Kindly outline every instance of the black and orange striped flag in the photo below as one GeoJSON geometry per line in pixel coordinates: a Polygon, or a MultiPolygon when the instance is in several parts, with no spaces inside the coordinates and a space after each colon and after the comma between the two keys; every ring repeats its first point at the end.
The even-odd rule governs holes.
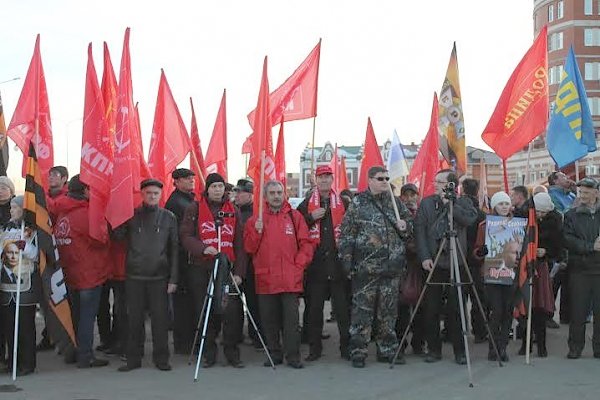
{"type": "Polygon", "coordinates": [[[24,204],[24,220],[26,225],[36,231],[39,254],[39,271],[41,276],[44,299],[43,303],[47,304],[46,316],[46,326],[53,342],[60,350],[62,354],[66,354],[75,347],[76,342],[69,304],[67,300],[67,291],[63,272],[58,262],[58,253],[46,204],[45,193],[42,184],[41,175],[34,146],[30,143],[26,166],[26,182],[24,204]]]}
{"type": "Polygon", "coordinates": [[[523,316],[527,316],[529,303],[531,297],[530,292],[532,289],[530,283],[533,276],[537,256],[538,240],[538,231],[535,208],[532,203],[529,209],[527,228],[521,256],[519,264],[519,271],[515,303],[515,317],[523,316]]]}

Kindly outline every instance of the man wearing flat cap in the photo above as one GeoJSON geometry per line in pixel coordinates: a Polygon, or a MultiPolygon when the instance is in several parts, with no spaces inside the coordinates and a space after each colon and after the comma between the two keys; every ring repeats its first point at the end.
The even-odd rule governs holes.
{"type": "Polygon", "coordinates": [[[594,358],[600,358],[600,215],[600,203],[598,199],[598,182],[592,178],[587,177],[577,182],[578,190],[577,201],[578,205],[566,212],[564,219],[564,240],[569,253],[568,260],[570,307],[570,319],[568,345],[570,349],[567,356],[570,360],[580,358],[585,344],[586,320],[590,310],[590,304],[593,305],[593,329],[592,346],[594,358]]]}
{"type": "MultiPolygon", "coordinates": [[[[193,309],[193,303],[187,280],[187,273],[189,262],[187,254],[180,241],[179,248],[179,268],[178,275],[179,277],[177,291],[172,295],[173,313],[173,342],[175,354],[189,354],[193,341],[195,325],[193,309]]],[[[173,180],[175,189],[171,194],[164,207],[173,213],[177,220],[178,227],[181,226],[185,209],[194,202],[195,196],[195,176],[194,172],[186,168],[178,168],[173,171],[171,175],[173,180]]]]}
{"type": "Polygon", "coordinates": [[[146,309],[150,311],[152,327],[153,353],[153,361],[158,370],[170,371],[168,341],[168,294],[174,293],[177,287],[179,251],[176,216],[171,212],[158,206],[161,197],[163,184],[155,179],[145,179],[141,184],[142,205],[134,210],[133,217],[113,231],[114,239],[125,241],[127,249],[126,266],[126,298],[128,313],[128,331],[127,364],[120,367],[118,371],[125,372],[140,368],[143,349],[143,333],[146,309]]]}
{"type": "Polygon", "coordinates": [[[341,196],[332,188],[334,178],[332,169],[325,165],[316,168],[316,186],[296,209],[302,213],[309,228],[310,238],[318,244],[312,262],[308,267],[305,291],[305,299],[308,310],[308,321],[304,321],[310,349],[306,361],[314,361],[320,358],[322,354],[323,309],[325,300],[331,294],[333,311],[335,315],[340,335],[340,353],[342,358],[348,359],[350,313],[349,309],[350,289],[350,283],[338,257],[337,243],[341,232],[341,224],[348,204],[343,201],[341,196]]]}

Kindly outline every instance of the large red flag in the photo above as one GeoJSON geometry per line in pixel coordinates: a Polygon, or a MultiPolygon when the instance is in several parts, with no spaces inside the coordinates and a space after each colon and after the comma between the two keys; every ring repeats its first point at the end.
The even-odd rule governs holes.
{"type": "Polygon", "coordinates": [[[345,161],[346,157],[341,157],[339,172],[338,184],[338,188],[339,192],[350,189],[349,183],[348,182],[346,165],[345,161]]]}
{"type": "Polygon", "coordinates": [[[544,27],[531,47],[517,66],[508,81],[502,93],[492,116],[482,134],[482,138],[502,159],[506,159],[516,152],[520,150],[546,129],[549,112],[549,104],[547,74],[547,27],[544,27]]]}
{"type": "MultiPolygon", "coordinates": [[[[273,125],[277,123],[283,115],[285,121],[290,121],[315,117],[317,113],[318,76],[320,59],[321,39],[303,62],[285,82],[270,95],[270,99],[271,109],[270,118],[273,125]]],[[[253,127],[256,109],[248,114],[248,119],[251,126],[253,127]]]]}
{"type": "Polygon", "coordinates": [[[53,157],[53,143],[50,111],[44,72],[40,52],[40,35],[37,34],[34,51],[20,97],[8,128],[7,134],[21,150],[24,156],[22,170],[23,177],[26,177],[26,164],[29,151],[29,144],[33,143],[41,173],[42,184],[46,191],[48,187],[48,173],[54,162],[53,157]]]}
{"type": "Polygon", "coordinates": [[[135,140],[136,118],[133,102],[129,45],[130,28],[126,28],[119,77],[116,126],[114,141],[114,162],[110,196],[106,213],[106,218],[113,228],[121,225],[133,216],[134,204],[134,185],[138,185],[137,178],[134,174],[134,166],[139,170],[135,140]]]}
{"type": "Polygon", "coordinates": [[[282,116],[280,124],[280,127],[276,149],[275,154],[275,161],[276,179],[283,184],[284,188],[287,188],[286,181],[286,174],[285,155],[284,132],[284,120],[282,116]]]}
{"type": "Polygon", "coordinates": [[[196,174],[195,185],[195,192],[198,199],[204,190],[206,173],[205,165],[196,119],[192,98],[190,96],[190,103],[192,116],[191,117],[191,125],[190,132],[191,140],[190,169],[196,174]]]}
{"type": "Polygon", "coordinates": [[[104,65],[101,86],[103,101],[105,109],[106,121],[110,135],[114,136],[116,128],[117,104],[117,94],[118,86],[111,59],[108,47],[106,42],[104,42],[104,65]]]}
{"type": "Polygon", "coordinates": [[[250,138],[252,145],[248,167],[248,176],[255,182],[254,199],[254,212],[257,216],[260,202],[259,198],[262,191],[262,187],[260,187],[261,179],[265,181],[277,179],[273,157],[272,128],[269,95],[269,85],[267,73],[267,57],[265,56],[263,67],[261,83],[258,98],[256,110],[256,118],[254,122],[253,133],[250,138]],[[264,166],[264,170],[260,167],[263,154],[265,159],[264,166]]]}
{"type": "Polygon", "coordinates": [[[224,90],[210,142],[206,154],[205,161],[206,173],[219,173],[227,182],[227,129],[226,106],[226,91],[224,90]]]}
{"type": "Polygon", "coordinates": [[[384,166],[384,163],[379,146],[378,146],[372,125],[369,116],[368,121],[366,135],[360,169],[357,189],[360,193],[368,188],[368,172],[369,168],[377,165],[384,166]]]}
{"type": "Polygon", "coordinates": [[[153,177],[162,181],[164,185],[162,192],[161,205],[164,205],[173,190],[173,181],[170,176],[172,172],[184,159],[190,150],[190,142],[186,127],[182,119],[163,70],[161,70],[161,74],[155,111],[153,130],[148,159],[148,166],[153,177]]]}
{"type": "Polygon", "coordinates": [[[110,187],[113,168],[113,138],[109,134],[103,98],[98,82],[92,54],[92,43],[88,47],[88,59],[86,79],[83,124],[80,175],[83,182],[89,185],[90,189],[89,208],[88,214],[90,231],[90,236],[97,240],[104,242],[108,241],[108,232],[105,217],[107,204],[110,193],[110,187]]]}
{"type": "Polygon", "coordinates": [[[241,154],[250,154],[252,151],[251,135],[245,139],[245,140],[242,146],[241,154]]]}
{"type": "Polygon", "coordinates": [[[152,174],[144,157],[143,144],[142,142],[141,127],[138,104],[136,101],[135,108],[135,117],[134,121],[135,123],[132,138],[135,144],[136,151],[135,156],[137,160],[136,165],[134,169],[136,180],[135,179],[136,184],[134,187],[134,191],[139,191],[139,183],[145,179],[152,178],[152,174]]]}
{"type": "Polygon", "coordinates": [[[407,181],[416,185],[419,189],[421,198],[434,194],[435,189],[434,184],[435,176],[438,170],[439,164],[439,138],[438,115],[438,103],[437,94],[434,93],[431,119],[429,129],[410,170],[407,181]]]}

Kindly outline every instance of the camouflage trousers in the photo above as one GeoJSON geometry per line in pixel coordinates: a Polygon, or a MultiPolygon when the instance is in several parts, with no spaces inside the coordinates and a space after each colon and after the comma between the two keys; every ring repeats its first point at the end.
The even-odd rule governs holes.
{"type": "Polygon", "coordinates": [[[387,358],[394,355],[398,347],[398,341],[395,330],[397,315],[397,307],[399,291],[400,277],[360,276],[352,276],[352,303],[350,333],[350,358],[367,358],[368,346],[371,339],[372,329],[374,323],[377,331],[375,337],[378,355],[387,358]]]}

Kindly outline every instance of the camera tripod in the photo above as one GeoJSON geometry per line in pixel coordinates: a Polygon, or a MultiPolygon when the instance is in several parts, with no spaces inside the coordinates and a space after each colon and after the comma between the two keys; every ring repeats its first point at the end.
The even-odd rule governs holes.
{"type": "Polygon", "coordinates": [[[214,301],[222,299],[222,296],[226,296],[233,295],[219,289],[217,294],[215,294],[215,287],[217,282],[223,282],[224,279],[228,279],[232,282],[236,292],[234,295],[239,296],[243,307],[244,313],[252,324],[255,330],[263,348],[273,369],[276,369],[269,351],[260,333],[253,317],[248,308],[245,295],[235,280],[232,271],[227,267],[227,272],[228,276],[223,276],[224,272],[222,262],[228,263],[225,254],[221,253],[221,235],[223,222],[222,218],[227,215],[220,211],[215,221],[215,225],[217,229],[218,245],[218,253],[215,257],[214,267],[210,277],[200,317],[198,321],[189,359],[188,364],[191,364],[201,325],[202,325],[202,331],[195,370],[194,377],[194,382],[197,382],[204,346],[206,341],[208,325],[211,312],[214,301]]]}
{"type": "Polygon", "coordinates": [[[458,234],[454,227],[454,202],[456,198],[452,186],[449,190],[445,190],[445,196],[449,201],[448,221],[449,225],[444,237],[441,243],[434,261],[433,267],[429,272],[423,288],[420,294],[417,302],[411,314],[409,322],[405,329],[397,350],[390,364],[390,368],[393,368],[395,362],[400,353],[408,335],[411,326],[424,298],[427,288],[431,285],[437,285],[450,286],[456,288],[457,292],[461,326],[467,366],[469,382],[469,387],[473,387],[471,364],[467,335],[467,326],[465,314],[463,292],[463,286],[470,286],[474,289],[471,292],[476,300],[476,304],[483,319],[488,334],[488,338],[496,355],[499,366],[502,367],[500,356],[496,343],[489,327],[488,321],[478,294],[474,287],[474,282],[464,253],[457,238],[458,234]],[[450,255],[450,282],[431,282],[434,272],[438,266],[441,255],[447,244],[449,245],[450,255]],[[458,261],[458,252],[463,263],[463,267],[468,280],[462,283],[460,271],[461,267],[458,261]]]}

